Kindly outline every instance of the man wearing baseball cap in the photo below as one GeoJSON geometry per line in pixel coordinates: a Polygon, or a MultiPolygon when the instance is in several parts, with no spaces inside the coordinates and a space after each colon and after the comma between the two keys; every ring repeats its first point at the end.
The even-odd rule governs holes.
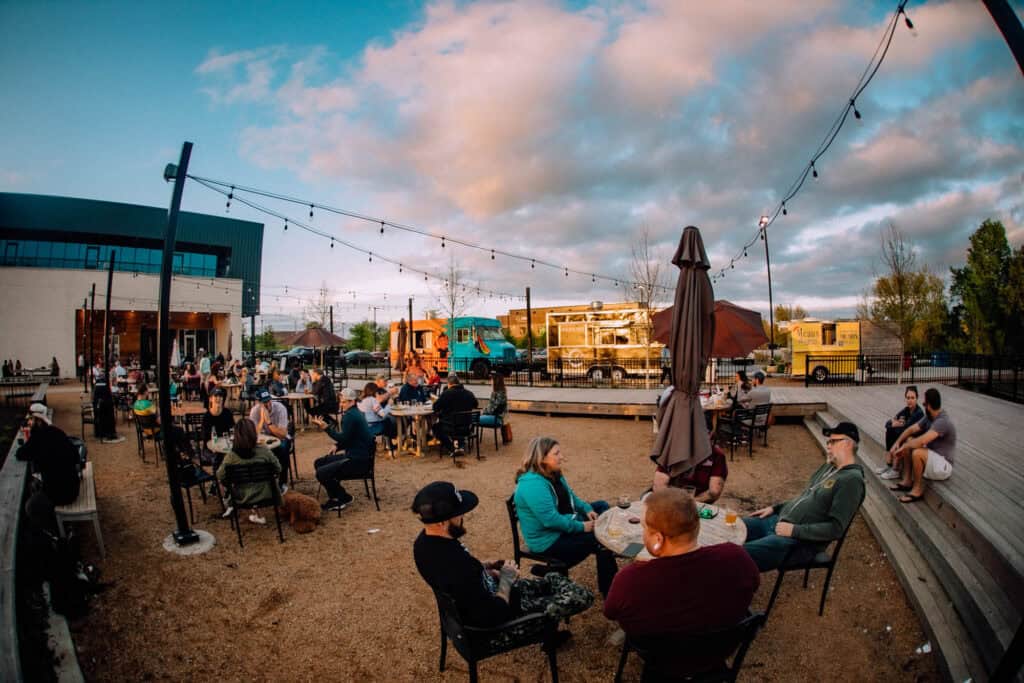
{"type": "Polygon", "coordinates": [[[78,450],[63,431],[52,425],[46,406],[35,402],[31,407],[25,425],[28,429],[27,439],[16,452],[17,459],[31,462],[33,471],[41,478],[41,486],[37,486],[26,502],[25,510],[34,527],[55,534],[57,530],[54,506],[69,504],[76,499],[79,491],[78,450]]]}
{"type": "MultiPolygon", "coordinates": [[[[556,620],[581,612],[593,604],[593,593],[556,572],[549,573],[542,579],[519,578],[519,568],[511,561],[501,560],[480,562],[459,540],[466,532],[464,516],[477,507],[479,499],[472,491],[461,490],[451,482],[435,481],[422,488],[415,496],[411,509],[425,526],[414,542],[414,558],[418,570],[428,586],[453,598],[466,625],[481,627],[494,626],[524,614],[542,612],[556,620]]],[[[569,638],[569,632],[563,631],[558,633],[553,645],[557,646],[569,638]]]]}
{"type": "Polygon", "coordinates": [[[273,401],[270,392],[266,389],[261,389],[255,393],[257,401],[250,411],[249,418],[256,426],[257,434],[269,435],[279,439],[281,444],[271,450],[281,463],[281,470],[279,476],[279,482],[283,491],[287,489],[288,474],[290,467],[289,458],[291,451],[291,442],[288,431],[288,417],[287,410],[279,401],[273,401]]]}
{"type": "Polygon", "coordinates": [[[328,500],[321,506],[325,510],[342,510],[354,499],[339,482],[344,478],[358,477],[369,472],[375,447],[375,439],[362,412],[357,406],[358,394],[353,388],[342,389],[340,404],[342,412],[341,431],[336,431],[320,417],[311,417],[311,421],[335,441],[336,446],[334,454],[325,455],[314,462],[317,480],[323,485],[328,495],[328,500]],[[345,454],[337,454],[343,450],[345,454]]]}
{"type": "Polygon", "coordinates": [[[747,542],[743,545],[762,573],[778,568],[792,549],[794,562],[806,561],[844,533],[863,501],[865,489],[863,467],[854,460],[859,441],[859,431],[854,423],[841,422],[833,428],[822,429],[827,439],[826,462],[813,473],[807,486],[799,496],[761,509],[742,520],[747,528],[747,542]]]}

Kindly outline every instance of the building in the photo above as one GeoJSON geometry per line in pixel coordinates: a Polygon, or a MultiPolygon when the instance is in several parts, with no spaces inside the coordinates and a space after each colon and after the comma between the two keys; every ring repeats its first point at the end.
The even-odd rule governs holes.
{"type": "MultiPolygon", "coordinates": [[[[56,357],[64,375],[73,375],[78,353],[102,357],[108,267],[112,259],[114,267],[109,321],[112,352],[123,361],[136,356],[146,368],[156,364],[157,315],[160,271],[167,209],[55,196],[0,193],[0,320],[0,357],[20,360],[25,367],[40,367],[56,357]],[[88,315],[95,286],[95,315],[88,315]]],[[[240,356],[243,317],[258,315],[263,224],[223,217],[181,212],[177,232],[170,306],[170,328],[177,337],[182,358],[193,357],[198,349],[240,356]]]]}
{"type": "MultiPolygon", "coordinates": [[[[594,302],[590,304],[585,304],[549,307],[531,307],[531,324],[532,332],[535,342],[544,336],[546,329],[546,318],[548,313],[556,313],[575,312],[593,310],[596,305],[602,310],[635,309],[640,307],[639,302],[606,303],[600,302],[594,302]]],[[[522,338],[526,336],[527,322],[527,310],[523,309],[510,309],[507,315],[497,317],[503,328],[515,338],[522,338]]]]}

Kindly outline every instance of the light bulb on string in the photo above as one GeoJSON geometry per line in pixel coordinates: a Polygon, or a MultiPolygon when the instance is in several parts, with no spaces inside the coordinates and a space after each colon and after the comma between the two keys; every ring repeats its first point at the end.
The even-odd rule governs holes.
{"type": "Polygon", "coordinates": [[[314,216],[313,215],[313,211],[314,205],[310,203],[310,207],[309,218],[312,220],[314,216]]]}
{"type": "Polygon", "coordinates": [[[569,274],[567,267],[565,270],[565,277],[568,278],[569,274]]]}
{"type": "Polygon", "coordinates": [[[907,15],[903,7],[900,7],[898,12],[903,15],[905,24],[908,29],[913,30],[914,28],[914,24],[907,15]]]}
{"type": "Polygon", "coordinates": [[[493,249],[491,249],[491,254],[490,256],[491,260],[495,260],[495,250],[493,249]]]}
{"type": "Polygon", "coordinates": [[[370,252],[369,255],[368,262],[372,263],[372,252],[370,252]]]}
{"type": "Polygon", "coordinates": [[[782,205],[782,214],[784,215],[788,215],[788,213],[785,202],[783,202],[782,205]]]}
{"type": "Polygon", "coordinates": [[[816,171],[815,163],[813,160],[811,163],[812,174],[814,178],[818,178],[819,176],[817,169],[816,171]]]}
{"type": "Polygon", "coordinates": [[[334,241],[332,237],[331,239],[330,246],[332,250],[334,247],[334,241]]]}
{"type": "Polygon", "coordinates": [[[402,273],[403,271],[403,267],[401,263],[399,265],[399,273],[402,273]]]}
{"type": "Polygon", "coordinates": [[[288,230],[288,219],[286,218],[284,222],[284,226],[283,230],[286,231],[288,230]]]}
{"type": "Polygon", "coordinates": [[[230,211],[230,207],[232,198],[233,198],[233,194],[234,186],[232,185],[229,192],[227,196],[226,209],[226,213],[230,211]]]}
{"type": "Polygon", "coordinates": [[[443,235],[441,238],[441,246],[443,250],[446,246],[445,242],[445,238],[443,235]]]}
{"type": "Polygon", "coordinates": [[[380,234],[383,235],[384,233],[384,221],[381,221],[380,234]]]}
{"type": "Polygon", "coordinates": [[[851,98],[850,102],[850,106],[852,107],[854,113],[855,119],[859,120],[863,117],[856,106],[855,100],[851,98]]]}

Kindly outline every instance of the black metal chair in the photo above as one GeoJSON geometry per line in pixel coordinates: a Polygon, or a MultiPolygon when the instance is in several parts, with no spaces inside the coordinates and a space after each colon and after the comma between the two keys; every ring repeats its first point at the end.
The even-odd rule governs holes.
{"type": "MultiPolygon", "coordinates": [[[[233,502],[241,498],[237,487],[241,485],[264,483],[268,484],[272,493],[271,497],[246,505],[246,509],[255,509],[269,507],[273,507],[279,538],[279,542],[284,543],[284,538],[278,508],[282,501],[276,473],[271,464],[262,462],[247,464],[226,465],[224,483],[233,502]]],[[[236,529],[240,547],[244,547],[240,528],[241,526],[238,516],[239,505],[232,502],[231,524],[236,529]]]]}
{"type": "Polygon", "coordinates": [[[154,446],[154,450],[157,464],[163,456],[162,444],[160,437],[160,426],[155,414],[144,415],[134,414],[134,420],[138,443],[138,448],[139,454],[143,461],[146,462],[145,453],[145,445],[146,441],[151,441],[154,446]]]}
{"type": "Polygon", "coordinates": [[[290,463],[288,475],[290,485],[294,486],[295,481],[299,479],[297,459],[296,438],[296,429],[294,420],[289,419],[287,426],[287,432],[289,439],[290,463]]]}
{"type": "Polygon", "coordinates": [[[82,440],[85,441],[85,435],[84,430],[86,424],[95,425],[95,413],[94,408],[91,402],[82,402],[81,407],[81,430],[82,440]]]}
{"type": "MultiPolygon", "coordinates": [[[[803,587],[807,589],[809,573],[812,569],[826,569],[827,571],[819,606],[819,617],[823,614],[831,579],[841,550],[853,521],[852,517],[850,523],[839,538],[834,541],[835,546],[831,553],[827,552],[827,548],[817,553],[811,558],[804,560],[797,560],[792,557],[801,546],[791,547],[778,570],[778,575],[765,611],[766,617],[770,614],[779,592],[786,572],[804,569],[803,587]]],[[[863,493],[858,508],[862,505],[864,498],[863,493]]]]}
{"type": "Polygon", "coordinates": [[[752,458],[754,410],[737,409],[726,419],[719,419],[716,431],[716,438],[719,444],[728,445],[730,452],[730,460],[734,459],[735,448],[744,444],[748,445],[748,453],[752,458]]]}
{"type": "MultiPolygon", "coordinates": [[[[480,459],[480,444],[478,426],[480,411],[474,410],[452,413],[441,417],[440,422],[442,429],[454,443],[456,448],[463,447],[466,451],[471,450],[475,441],[477,458],[480,459]]],[[[440,456],[445,457],[445,453],[441,451],[440,456]]]]}
{"type": "MultiPolygon", "coordinates": [[[[195,524],[194,510],[191,494],[191,489],[197,486],[204,505],[208,502],[205,487],[208,483],[216,481],[216,476],[202,468],[201,464],[196,456],[197,451],[193,449],[191,435],[174,427],[179,439],[184,439],[175,444],[176,448],[180,448],[177,457],[179,458],[178,479],[179,484],[185,492],[188,504],[191,523],[195,524]]],[[[221,505],[221,511],[227,510],[220,493],[219,486],[215,488],[217,497],[221,505]]]]}
{"type": "Polygon", "coordinates": [[[202,451],[204,445],[202,441],[202,429],[204,414],[184,414],[183,419],[184,430],[192,443],[197,453],[202,451]]]}
{"type": "Polygon", "coordinates": [[[694,634],[663,636],[639,639],[627,637],[624,642],[615,681],[619,683],[630,652],[637,652],[643,662],[641,681],[684,681],[700,683],[725,682],[734,682],[741,668],[746,652],[766,620],[765,613],[756,612],[749,615],[735,625],[694,634]],[[707,660],[720,659],[720,663],[707,670],[692,673],[685,670],[685,663],[696,659],[707,660]],[[731,663],[725,663],[731,655],[731,663]]]}
{"type": "Polygon", "coordinates": [[[446,666],[447,644],[449,639],[468,665],[470,683],[476,683],[478,679],[477,664],[481,660],[533,644],[542,644],[547,655],[553,683],[558,683],[556,635],[558,622],[541,613],[529,614],[489,628],[474,627],[464,624],[454,600],[447,594],[434,590],[439,612],[441,645],[439,671],[443,672],[446,666]],[[509,636],[504,635],[509,632],[515,632],[509,636]]]}
{"type": "Polygon", "coordinates": [[[761,434],[763,438],[763,445],[767,448],[767,433],[770,426],[770,417],[772,404],[768,403],[755,406],[753,410],[753,430],[754,434],[761,434]]]}
{"type": "MultiPolygon", "coordinates": [[[[367,498],[374,501],[377,511],[380,511],[379,498],[376,490],[375,481],[375,470],[376,440],[373,440],[368,469],[363,473],[340,477],[337,481],[353,481],[362,480],[366,492],[367,498]],[[371,485],[372,487],[372,498],[371,495],[371,485]]],[[[338,517],[342,516],[340,507],[337,512],[338,517]]],[[[317,497],[319,497],[319,490],[320,486],[318,485],[317,497]]]]}
{"type": "Polygon", "coordinates": [[[526,558],[546,565],[549,571],[555,571],[568,577],[568,568],[564,562],[544,554],[533,552],[521,545],[518,523],[519,523],[517,511],[513,495],[506,500],[506,505],[512,534],[514,558],[517,565],[521,565],[522,558],[526,558]]]}

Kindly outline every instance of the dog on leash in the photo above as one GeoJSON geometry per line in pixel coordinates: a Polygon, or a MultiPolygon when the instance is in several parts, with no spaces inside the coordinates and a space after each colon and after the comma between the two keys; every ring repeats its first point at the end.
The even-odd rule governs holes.
{"type": "Polygon", "coordinates": [[[290,525],[296,532],[302,534],[312,532],[320,521],[321,515],[321,507],[314,498],[289,489],[283,496],[282,504],[279,510],[281,515],[287,517],[290,525]]]}

